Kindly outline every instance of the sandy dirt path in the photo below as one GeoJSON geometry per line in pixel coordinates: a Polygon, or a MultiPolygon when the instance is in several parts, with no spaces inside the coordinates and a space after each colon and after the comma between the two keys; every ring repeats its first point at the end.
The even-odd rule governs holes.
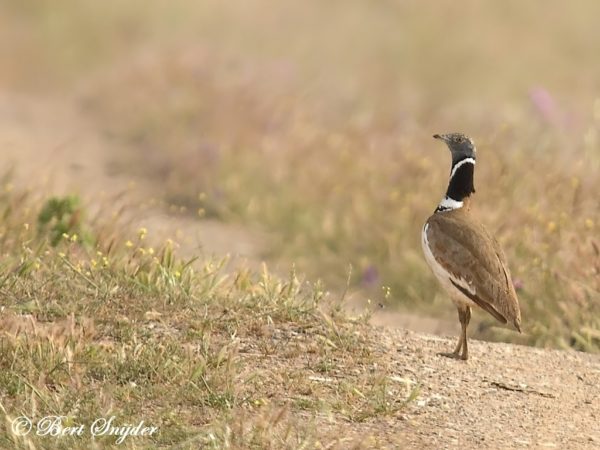
{"type": "MultiPolygon", "coordinates": [[[[417,398],[398,413],[387,418],[370,420],[364,423],[348,424],[346,437],[349,442],[361,442],[366,448],[453,449],[600,449],[600,360],[597,355],[534,348],[516,345],[469,340],[470,358],[466,363],[437,355],[450,349],[455,345],[454,339],[406,331],[379,329],[372,334],[379,370],[394,373],[389,379],[394,388],[409,391],[417,387],[419,393],[417,398]]],[[[342,370],[335,370],[322,383],[342,383],[348,375],[342,370]]],[[[330,425],[333,434],[340,428],[340,423],[334,421],[330,425]]]]}
{"type": "Polygon", "coordinates": [[[451,340],[408,332],[382,333],[383,344],[398,355],[398,372],[421,383],[421,397],[409,406],[403,426],[407,432],[409,442],[413,448],[554,448],[559,449],[600,448],[600,361],[597,355],[534,348],[508,344],[471,341],[472,356],[467,363],[437,356],[437,352],[450,350],[456,342],[451,340]],[[411,428],[418,432],[410,433],[411,428]]]}
{"type": "Polygon", "coordinates": [[[124,219],[136,228],[145,226],[156,240],[171,238],[180,245],[179,253],[185,256],[230,254],[233,259],[257,259],[259,252],[259,237],[246,231],[241,227],[208,220],[200,221],[183,214],[172,215],[166,212],[167,208],[160,204],[160,181],[151,185],[147,180],[135,179],[111,170],[114,159],[123,150],[108,141],[88,122],[82,118],[74,101],[67,99],[40,100],[24,97],[0,95],[0,146],[2,157],[2,170],[13,169],[15,183],[33,187],[41,187],[54,195],[79,194],[92,209],[107,203],[124,211],[124,219]]]}

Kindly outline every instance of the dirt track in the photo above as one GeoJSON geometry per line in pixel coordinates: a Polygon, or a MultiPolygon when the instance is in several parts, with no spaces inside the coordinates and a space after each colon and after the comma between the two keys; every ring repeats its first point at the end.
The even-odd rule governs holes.
{"type": "MultiPolygon", "coordinates": [[[[600,448],[600,360],[596,355],[546,350],[510,345],[470,341],[471,358],[467,363],[438,357],[437,352],[448,350],[454,345],[453,340],[382,327],[373,333],[381,359],[395,368],[399,382],[420,384],[420,395],[401,415],[381,422],[357,425],[348,423],[349,435],[366,433],[380,436],[382,444],[394,445],[400,441],[412,448],[600,448]]],[[[212,222],[200,222],[184,216],[170,216],[149,200],[158,192],[150,192],[140,179],[135,182],[121,175],[109,175],[107,168],[118,149],[112,148],[92,126],[79,116],[78,110],[67,101],[42,102],[31,99],[0,96],[0,142],[4,166],[15,164],[15,183],[50,185],[55,193],[78,191],[88,202],[117,200],[124,205],[137,206],[135,217],[129,218],[135,226],[146,226],[154,236],[175,237],[180,243],[184,254],[229,253],[241,258],[252,258],[258,251],[255,237],[244,229],[212,222]],[[53,174],[46,180],[38,174],[53,174]]]]}
{"type": "Polygon", "coordinates": [[[0,95],[0,147],[2,151],[4,171],[9,168],[14,168],[14,178],[16,182],[28,187],[40,187],[56,195],[77,193],[82,196],[91,210],[100,203],[123,208],[125,219],[136,227],[147,227],[156,240],[171,238],[180,244],[179,252],[185,256],[203,254],[221,256],[229,252],[234,258],[246,258],[256,255],[258,242],[256,236],[239,227],[211,221],[200,221],[185,215],[170,215],[160,203],[160,184],[151,185],[145,180],[132,178],[124,174],[114,173],[111,170],[115,157],[123,150],[108,141],[82,117],[74,100],[40,100],[26,97],[4,96],[0,95]]]}
{"type": "Polygon", "coordinates": [[[497,449],[520,448],[600,448],[600,361],[596,355],[533,348],[508,344],[470,341],[471,358],[466,363],[437,356],[437,352],[449,350],[456,343],[452,340],[407,332],[383,332],[380,339],[391,354],[396,350],[399,376],[421,383],[421,393],[417,401],[410,405],[401,426],[407,430],[407,441],[413,448],[492,448],[497,449]]]}

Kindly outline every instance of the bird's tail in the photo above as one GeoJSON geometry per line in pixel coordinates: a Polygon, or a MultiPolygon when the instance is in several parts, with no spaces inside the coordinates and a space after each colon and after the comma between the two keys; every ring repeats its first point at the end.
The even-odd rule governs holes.
{"type": "Polygon", "coordinates": [[[522,333],[521,325],[520,320],[520,318],[516,318],[513,323],[515,327],[519,333],[522,333]]]}

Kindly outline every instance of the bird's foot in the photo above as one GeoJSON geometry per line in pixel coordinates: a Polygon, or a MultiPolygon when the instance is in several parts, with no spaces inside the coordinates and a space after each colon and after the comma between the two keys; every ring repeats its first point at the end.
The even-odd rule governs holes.
{"type": "Polygon", "coordinates": [[[460,360],[467,360],[468,358],[468,354],[464,353],[454,352],[442,352],[437,354],[440,356],[443,356],[448,358],[460,360]]]}

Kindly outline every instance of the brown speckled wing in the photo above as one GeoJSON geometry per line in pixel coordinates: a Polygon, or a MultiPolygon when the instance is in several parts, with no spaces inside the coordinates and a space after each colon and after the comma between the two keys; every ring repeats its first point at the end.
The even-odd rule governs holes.
{"type": "Polygon", "coordinates": [[[500,321],[505,323],[509,321],[520,331],[520,313],[518,301],[510,276],[504,254],[498,243],[485,229],[481,224],[474,220],[468,211],[463,209],[435,214],[428,219],[429,228],[427,233],[429,244],[436,261],[455,277],[466,281],[475,290],[468,297],[500,321]]]}

